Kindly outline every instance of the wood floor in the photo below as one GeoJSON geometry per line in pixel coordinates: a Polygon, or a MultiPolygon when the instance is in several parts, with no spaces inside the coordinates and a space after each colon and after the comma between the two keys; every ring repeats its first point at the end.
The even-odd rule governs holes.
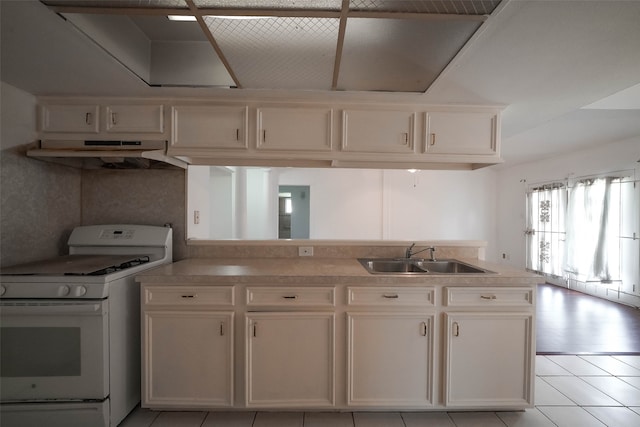
{"type": "Polygon", "coordinates": [[[640,354],[640,310],[632,307],[623,305],[549,284],[539,284],[537,298],[536,349],[538,354],[548,355],[554,354],[640,354]]]}

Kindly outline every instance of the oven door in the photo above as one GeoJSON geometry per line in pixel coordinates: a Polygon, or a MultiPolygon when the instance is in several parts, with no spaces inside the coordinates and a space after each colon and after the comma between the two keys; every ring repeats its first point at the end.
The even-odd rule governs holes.
{"type": "Polygon", "coordinates": [[[35,300],[7,300],[0,302],[0,372],[1,380],[0,397],[3,402],[17,401],[68,400],[104,400],[108,395],[108,300],[75,301],[35,300]]]}

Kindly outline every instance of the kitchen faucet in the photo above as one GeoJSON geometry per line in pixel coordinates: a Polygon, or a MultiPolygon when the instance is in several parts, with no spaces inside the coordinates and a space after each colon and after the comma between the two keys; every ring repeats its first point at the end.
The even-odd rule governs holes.
{"type": "Polygon", "coordinates": [[[405,254],[405,258],[411,258],[412,256],[425,251],[429,250],[430,252],[430,261],[436,261],[434,254],[436,250],[435,246],[430,246],[412,253],[412,250],[415,245],[415,243],[413,243],[406,249],[405,254]]]}

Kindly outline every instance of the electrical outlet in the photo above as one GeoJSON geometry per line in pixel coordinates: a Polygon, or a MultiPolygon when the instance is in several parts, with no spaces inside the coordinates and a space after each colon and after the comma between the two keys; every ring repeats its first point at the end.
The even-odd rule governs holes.
{"type": "Polygon", "coordinates": [[[313,247],[311,246],[300,246],[302,247],[298,247],[298,252],[299,256],[313,256],[313,247]]]}
{"type": "Polygon", "coordinates": [[[194,210],[194,224],[199,224],[200,222],[200,214],[199,210],[194,210]]]}

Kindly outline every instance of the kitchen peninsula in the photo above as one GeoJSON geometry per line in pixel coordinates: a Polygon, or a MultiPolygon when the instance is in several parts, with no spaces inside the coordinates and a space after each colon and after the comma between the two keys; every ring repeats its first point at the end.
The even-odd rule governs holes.
{"type": "Polygon", "coordinates": [[[137,278],[141,282],[143,351],[143,407],[155,409],[242,409],[369,410],[522,409],[532,407],[535,351],[535,288],[539,277],[527,272],[481,261],[482,248],[457,244],[437,246],[441,259],[456,259],[488,271],[483,273],[413,274],[369,274],[356,258],[398,256],[399,247],[316,247],[316,256],[298,257],[296,246],[276,246],[276,254],[263,249],[258,251],[272,256],[254,256],[250,246],[191,247],[194,257],[144,273],[137,278]]]}

